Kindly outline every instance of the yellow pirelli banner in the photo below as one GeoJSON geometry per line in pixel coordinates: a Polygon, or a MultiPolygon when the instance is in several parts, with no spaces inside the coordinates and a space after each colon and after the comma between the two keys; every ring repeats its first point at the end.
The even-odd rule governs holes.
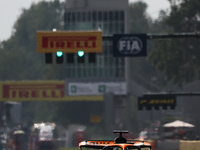
{"type": "Polygon", "coordinates": [[[76,53],[79,51],[83,51],[86,53],[102,53],[102,31],[58,31],[54,32],[50,31],[37,31],[37,53],[54,53],[58,51],[62,51],[64,53],[76,53]]]}
{"type": "Polygon", "coordinates": [[[93,96],[66,96],[65,93],[65,82],[63,81],[57,81],[51,80],[53,81],[5,81],[0,82],[0,101],[85,101],[102,101],[103,99],[103,95],[93,96]]]}

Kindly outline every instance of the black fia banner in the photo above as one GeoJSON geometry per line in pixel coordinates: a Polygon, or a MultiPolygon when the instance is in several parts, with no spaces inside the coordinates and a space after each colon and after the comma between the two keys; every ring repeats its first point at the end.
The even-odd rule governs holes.
{"type": "Polygon", "coordinates": [[[146,48],[147,46],[146,42],[147,40],[147,35],[145,34],[114,34],[113,37],[113,56],[116,57],[132,57],[147,56],[146,48]]]}
{"type": "Polygon", "coordinates": [[[143,108],[146,108],[146,110],[151,110],[153,107],[155,110],[159,110],[160,108],[160,107],[165,110],[169,107],[171,109],[175,109],[176,105],[176,96],[174,95],[146,95],[148,96],[138,97],[138,110],[143,110],[143,108]]]}

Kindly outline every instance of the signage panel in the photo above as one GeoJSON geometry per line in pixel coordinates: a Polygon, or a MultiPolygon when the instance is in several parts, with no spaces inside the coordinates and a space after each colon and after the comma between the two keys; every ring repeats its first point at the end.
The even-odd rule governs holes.
{"type": "Polygon", "coordinates": [[[149,110],[154,107],[155,109],[159,109],[159,107],[162,107],[163,109],[167,109],[167,107],[170,107],[171,109],[175,109],[176,103],[176,96],[172,95],[150,95],[152,96],[147,96],[139,97],[138,100],[138,109],[141,110],[144,108],[147,108],[145,109],[149,110]]]}
{"type": "Polygon", "coordinates": [[[91,115],[90,118],[90,122],[95,123],[100,123],[101,121],[101,116],[99,115],[91,115]]]}
{"type": "Polygon", "coordinates": [[[80,101],[86,100],[99,101],[103,101],[103,96],[99,95],[85,96],[66,96],[64,90],[65,92],[65,85],[64,81],[55,81],[51,80],[53,81],[10,81],[0,82],[0,101],[77,101],[82,100],[80,101]]]}
{"type": "Polygon", "coordinates": [[[102,95],[106,93],[110,93],[110,92],[114,94],[115,95],[126,95],[127,93],[127,86],[125,82],[103,82],[85,83],[80,83],[74,82],[76,83],[69,83],[68,86],[68,94],[71,95],[102,95]]]}
{"type": "Polygon", "coordinates": [[[115,34],[113,37],[113,56],[116,57],[132,57],[143,56],[147,56],[146,47],[147,44],[146,43],[147,35],[145,34],[115,34]]]}
{"type": "Polygon", "coordinates": [[[79,51],[83,51],[86,53],[102,53],[102,32],[100,31],[77,31],[59,32],[61,31],[52,32],[38,31],[37,34],[37,53],[56,53],[57,51],[61,51],[64,53],[76,53],[79,51]]]}

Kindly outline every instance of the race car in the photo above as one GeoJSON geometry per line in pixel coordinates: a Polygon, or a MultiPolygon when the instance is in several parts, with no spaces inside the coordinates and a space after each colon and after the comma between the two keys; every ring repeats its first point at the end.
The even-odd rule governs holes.
{"type": "Polygon", "coordinates": [[[122,134],[123,133],[128,133],[128,131],[124,130],[114,130],[114,133],[118,133],[120,135],[113,140],[114,141],[106,140],[99,140],[83,141],[79,143],[79,149],[82,150],[98,150],[96,149],[103,150],[151,150],[151,144],[147,142],[143,141],[130,140],[123,137],[122,134]]]}

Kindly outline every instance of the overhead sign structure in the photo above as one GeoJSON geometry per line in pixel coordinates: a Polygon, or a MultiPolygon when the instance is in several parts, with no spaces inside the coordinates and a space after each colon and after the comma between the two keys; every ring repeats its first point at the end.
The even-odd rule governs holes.
{"type": "Polygon", "coordinates": [[[143,56],[147,56],[146,47],[147,35],[145,34],[117,34],[113,35],[113,56],[116,57],[132,57],[143,56]]]}
{"type": "Polygon", "coordinates": [[[167,109],[169,106],[171,109],[175,109],[176,105],[176,96],[174,95],[148,95],[150,96],[146,96],[140,97],[138,99],[138,110],[143,110],[141,109],[146,108],[146,110],[151,110],[153,108],[157,110],[159,110],[160,107],[162,107],[162,109],[167,109]]]}
{"type": "Polygon", "coordinates": [[[63,32],[58,31],[54,32],[50,31],[38,31],[37,34],[37,53],[56,53],[57,51],[61,51],[64,53],[76,53],[79,51],[83,51],[86,53],[102,53],[102,31],[70,31],[66,32],[62,31],[63,32]]]}

